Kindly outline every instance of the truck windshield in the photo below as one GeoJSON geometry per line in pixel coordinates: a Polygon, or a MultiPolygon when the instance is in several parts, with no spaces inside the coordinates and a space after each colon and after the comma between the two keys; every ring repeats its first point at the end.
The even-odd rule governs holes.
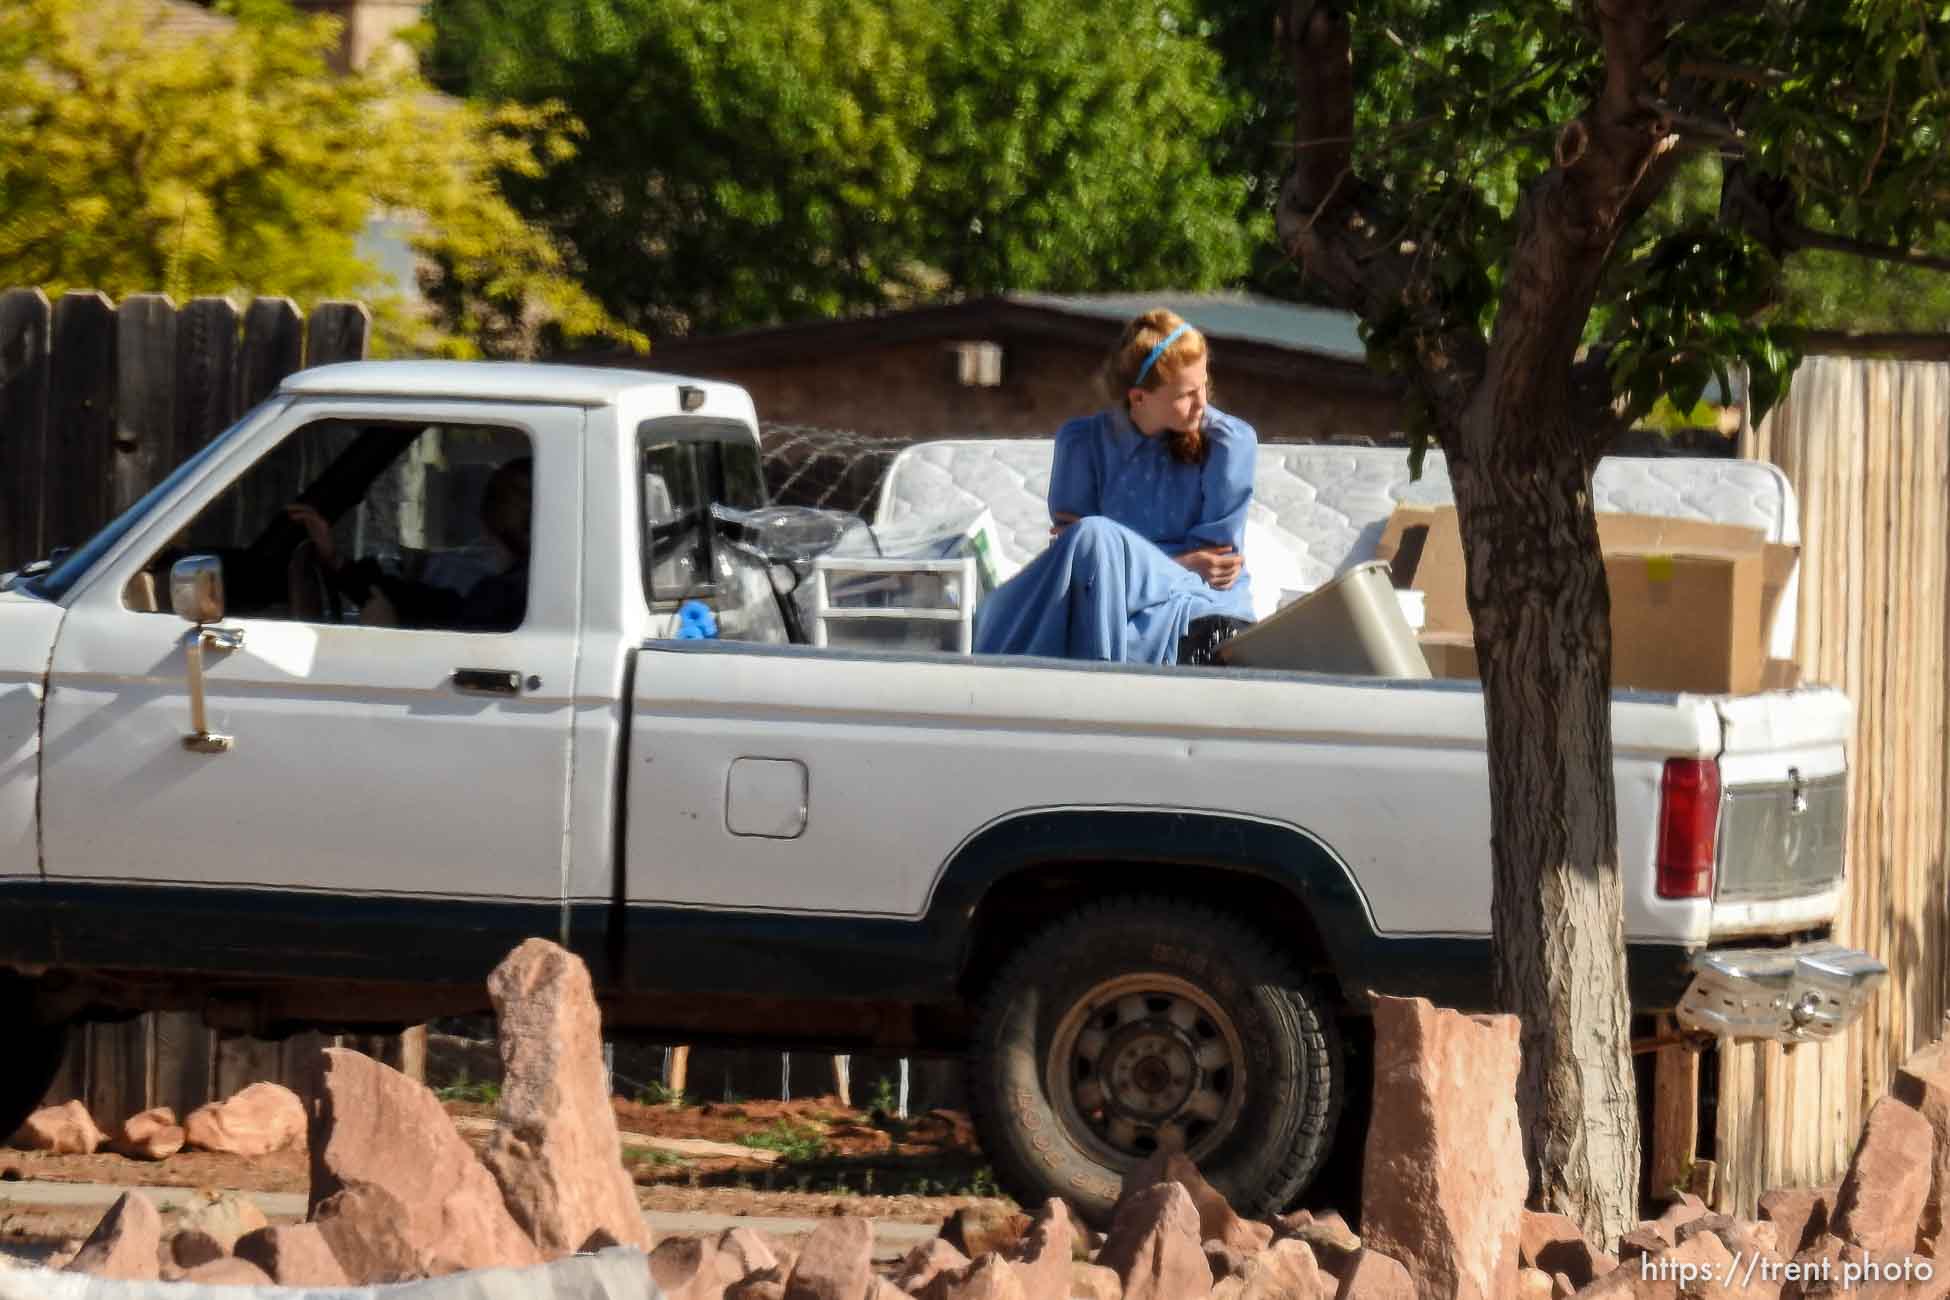
{"type": "Polygon", "coordinates": [[[264,402],[222,433],[218,434],[79,548],[67,555],[51,570],[18,583],[20,591],[51,601],[59,601],[76,582],[159,502],[244,431],[276,415],[289,403],[285,399],[264,402]]]}

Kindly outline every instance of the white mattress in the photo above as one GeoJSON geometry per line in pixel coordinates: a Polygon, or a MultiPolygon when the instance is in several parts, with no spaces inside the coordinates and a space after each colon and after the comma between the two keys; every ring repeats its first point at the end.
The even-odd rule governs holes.
{"type": "MultiPolygon", "coordinates": [[[[1443,454],[1430,452],[1420,481],[1410,482],[1406,449],[1262,443],[1247,534],[1247,560],[1260,594],[1311,590],[1374,555],[1386,519],[1398,503],[1449,504],[1454,500],[1443,454]]],[[[894,524],[918,516],[964,516],[986,505],[997,523],[998,568],[1005,579],[1049,544],[1048,485],[1054,442],[1049,439],[955,439],[917,443],[898,454],[883,480],[873,522],[894,524]]],[[[1779,468],[1763,462],[1707,457],[1609,457],[1600,462],[1595,479],[1596,509],[1741,525],[1761,529],[1770,541],[1799,544],[1798,509],[1791,485],[1779,468]]],[[[1792,654],[1796,575],[1783,601],[1771,643],[1777,658],[1792,654]]]]}

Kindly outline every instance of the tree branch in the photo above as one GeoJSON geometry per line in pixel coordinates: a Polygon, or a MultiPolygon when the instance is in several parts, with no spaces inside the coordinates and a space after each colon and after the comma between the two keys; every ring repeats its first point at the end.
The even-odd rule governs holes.
{"type": "MultiPolygon", "coordinates": [[[[1595,101],[1563,130],[1552,169],[1527,186],[1517,208],[1517,234],[1499,304],[1486,381],[1469,414],[1470,441],[1484,453],[1525,455],[1524,450],[1497,445],[1515,428],[1540,439],[1559,436],[1553,420],[1536,418],[1538,412],[1571,412],[1580,404],[1574,392],[1573,360],[1609,255],[1619,237],[1671,178],[1674,135],[1646,105],[1648,71],[1665,56],[1669,20],[1661,0],[1595,0],[1592,7],[1605,54],[1604,83],[1595,101]]],[[[1585,455],[1594,458],[1610,435],[1606,427],[1574,429],[1585,455]]]]}
{"type": "Polygon", "coordinates": [[[1793,225],[1785,232],[1791,248],[1827,251],[1950,273],[1950,257],[1887,245],[1881,245],[1814,230],[1805,226],[1793,225]]]}
{"type": "Polygon", "coordinates": [[[1732,123],[1712,121],[1681,108],[1656,95],[1646,94],[1639,97],[1637,105],[1655,118],[1652,130],[1661,135],[1672,134],[1734,146],[1744,156],[1746,139],[1732,123]]]}
{"type": "Polygon", "coordinates": [[[1771,87],[1785,80],[1786,74],[1776,70],[1707,59],[1686,58],[1680,61],[1675,69],[1678,76],[1711,82],[1724,82],[1731,81],[1761,87],[1771,87]]]}
{"type": "Polygon", "coordinates": [[[1413,246],[1396,233],[1408,229],[1407,215],[1393,198],[1365,181],[1353,170],[1354,82],[1348,21],[1334,0],[1292,0],[1280,32],[1296,78],[1295,160],[1280,194],[1275,224],[1283,246],[1328,300],[1373,324],[1408,315],[1406,333],[1416,351],[1418,364],[1408,369],[1411,383],[1436,414],[1438,441],[1460,412],[1481,375],[1483,344],[1473,325],[1448,320],[1413,246]]]}

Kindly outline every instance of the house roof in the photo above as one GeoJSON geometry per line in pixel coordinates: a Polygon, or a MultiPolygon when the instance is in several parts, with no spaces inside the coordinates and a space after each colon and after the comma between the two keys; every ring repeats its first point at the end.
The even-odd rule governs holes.
{"type": "Polygon", "coordinates": [[[1357,318],[1350,313],[1238,292],[1219,293],[1131,293],[1084,295],[1012,293],[1003,296],[1010,301],[1047,310],[1114,321],[1119,325],[1156,306],[1169,308],[1210,338],[1265,344],[1365,363],[1366,348],[1357,331],[1357,318]]]}
{"type": "MultiPolygon", "coordinates": [[[[1116,342],[1121,325],[1144,308],[1168,305],[1222,345],[1225,369],[1385,396],[1399,391],[1395,382],[1369,368],[1351,315],[1239,293],[1160,293],[1069,295],[1012,293],[845,319],[792,324],[710,336],[656,340],[653,355],[659,365],[693,372],[798,363],[839,352],[933,340],[1032,344],[1053,340],[1108,350],[1116,342]]],[[[600,363],[630,364],[629,356],[620,352],[577,358],[600,363]]]]}

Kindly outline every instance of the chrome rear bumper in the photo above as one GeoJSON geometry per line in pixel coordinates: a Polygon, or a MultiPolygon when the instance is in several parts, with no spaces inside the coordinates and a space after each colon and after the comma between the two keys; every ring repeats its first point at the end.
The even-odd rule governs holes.
{"type": "Polygon", "coordinates": [[[1675,1013],[1685,1029],[1740,1040],[1768,1040],[1786,1043],[1820,1041],[1832,1037],[1859,1016],[1868,998],[1887,973],[1886,966],[1864,953],[1825,941],[1780,947],[1705,950],[1692,959],[1693,977],[1675,1013]]]}

